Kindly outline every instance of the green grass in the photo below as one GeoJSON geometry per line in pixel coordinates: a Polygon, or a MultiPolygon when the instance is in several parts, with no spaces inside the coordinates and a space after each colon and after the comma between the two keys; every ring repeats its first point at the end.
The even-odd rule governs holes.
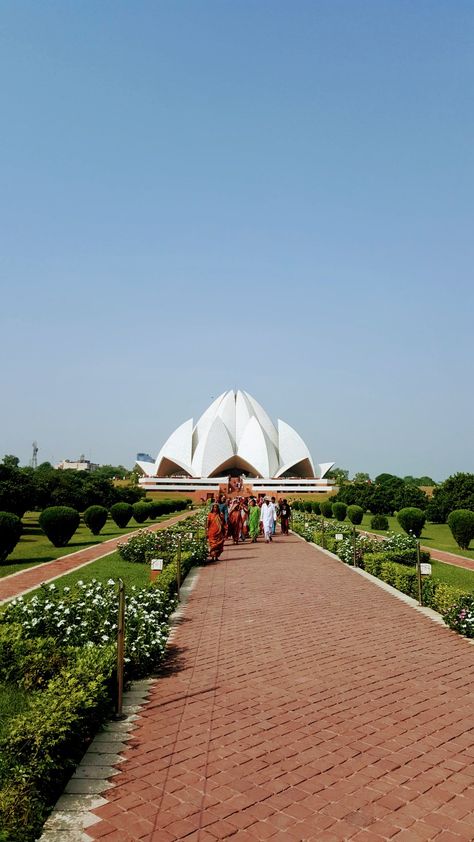
{"type": "Polygon", "coordinates": [[[171,514],[164,515],[152,521],[147,520],[144,524],[137,524],[133,519],[126,528],[118,528],[110,516],[99,536],[94,536],[82,521],[67,547],[55,548],[41,530],[38,524],[39,512],[28,512],[22,520],[23,524],[23,534],[19,542],[5,564],[0,565],[0,578],[38,564],[54,560],[58,558],[101,543],[112,538],[123,536],[155,523],[164,521],[175,515],[171,514]]]}
{"type": "MultiPolygon", "coordinates": [[[[101,582],[106,582],[110,579],[122,578],[127,589],[132,586],[143,587],[150,583],[150,566],[146,564],[135,563],[123,560],[117,551],[115,552],[67,574],[54,582],[57,588],[61,588],[66,586],[71,587],[78,581],[88,582],[95,579],[101,582]]],[[[32,592],[24,596],[27,599],[36,592],[32,592]]]]}
{"type": "Polygon", "coordinates": [[[432,578],[436,580],[462,589],[470,593],[474,592],[474,571],[472,571],[442,562],[431,559],[432,569],[432,578]]]}
{"type": "MultiPolygon", "coordinates": [[[[432,549],[436,549],[456,554],[474,560],[474,549],[462,550],[458,547],[447,524],[438,524],[426,523],[420,539],[422,545],[432,549]]],[[[383,531],[371,529],[370,522],[372,515],[365,513],[361,525],[357,528],[377,533],[375,534],[386,535],[387,533],[383,531]]],[[[390,530],[397,533],[405,534],[395,517],[388,517],[389,525],[390,530]]]]}

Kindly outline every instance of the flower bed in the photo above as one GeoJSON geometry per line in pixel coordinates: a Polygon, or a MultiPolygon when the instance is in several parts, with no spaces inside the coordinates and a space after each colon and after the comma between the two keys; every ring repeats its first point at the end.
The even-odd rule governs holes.
{"type": "MultiPolygon", "coordinates": [[[[47,815],[69,776],[99,726],[112,712],[116,680],[116,639],[118,604],[116,583],[111,579],[104,583],[93,580],[87,583],[80,581],[70,588],[54,584],[43,586],[36,594],[14,600],[6,606],[0,619],[0,682],[6,686],[16,684],[29,692],[27,709],[10,719],[0,745],[0,842],[27,842],[36,838],[47,815]]],[[[131,587],[127,592],[126,613],[126,679],[148,675],[158,668],[163,658],[169,629],[168,621],[175,604],[177,530],[172,526],[173,534],[162,539],[169,549],[166,568],[156,582],[144,588],[131,587]]],[[[202,560],[202,538],[188,535],[201,524],[199,518],[190,518],[182,532],[181,575],[183,580],[191,567],[202,560]]],[[[142,561],[149,561],[149,546],[142,561]]],[[[156,545],[150,549],[155,555],[156,545]]]]}

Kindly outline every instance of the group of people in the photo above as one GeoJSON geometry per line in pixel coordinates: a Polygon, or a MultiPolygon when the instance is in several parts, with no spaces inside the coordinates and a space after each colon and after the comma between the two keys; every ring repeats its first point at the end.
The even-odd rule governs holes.
{"type": "Polygon", "coordinates": [[[216,561],[223,552],[225,541],[228,537],[235,544],[248,539],[255,544],[262,534],[266,543],[270,543],[275,532],[278,519],[280,520],[281,534],[288,534],[291,509],[286,499],[276,501],[275,497],[236,497],[230,500],[222,493],[218,500],[211,503],[211,508],[207,518],[207,536],[210,558],[216,561]]]}

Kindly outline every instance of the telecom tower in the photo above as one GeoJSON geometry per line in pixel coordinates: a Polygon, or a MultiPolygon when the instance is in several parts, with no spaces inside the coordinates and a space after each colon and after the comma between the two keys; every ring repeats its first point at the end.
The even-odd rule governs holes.
{"type": "Polygon", "coordinates": [[[38,468],[37,467],[37,461],[38,445],[36,441],[35,440],[32,444],[33,451],[32,454],[32,458],[30,461],[30,466],[34,469],[38,468]]]}

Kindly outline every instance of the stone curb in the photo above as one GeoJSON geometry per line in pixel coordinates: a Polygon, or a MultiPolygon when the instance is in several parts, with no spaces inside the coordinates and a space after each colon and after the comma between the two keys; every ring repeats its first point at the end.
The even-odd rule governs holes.
{"type": "MultiPolygon", "coordinates": [[[[114,767],[124,760],[122,753],[125,749],[141,710],[146,703],[151,688],[159,679],[151,678],[133,682],[129,690],[124,693],[123,702],[124,719],[119,721],[109,721],[93,740],[83,758],[70,779],[45,824],[38,842],[90,842],[91,838],[86,829],[102,820],[91,811],[107,803],[102,794],[115,785],[110,779],[120,771],[114,767]]],[[[185,612],[184,607],[199,577],[199,567],[193,567],[180,590],[181,601],[170,619],[171,630],[167,643],[167,648],[176,634],[177,628],[185,612]]]]}
{"type": "MultiPolygon", "coordinates": [[[[297,538],[317,550],[342,564],[348,569],[368,580],[380,588],[411,607],[432,621],[452,632],[444,621],[441,615],[433,609],[424,606],[420,606],[417,600],[407,595],[360,568],[356,568],[346,563],[335,554],[312,542],[308,542],[305,538],[292,531],[292,534],[297,538]]],[[[453,632],[457,638],[465,641],[470,644],[474,644],[474,639],[470,639],[453,632]]]]}

